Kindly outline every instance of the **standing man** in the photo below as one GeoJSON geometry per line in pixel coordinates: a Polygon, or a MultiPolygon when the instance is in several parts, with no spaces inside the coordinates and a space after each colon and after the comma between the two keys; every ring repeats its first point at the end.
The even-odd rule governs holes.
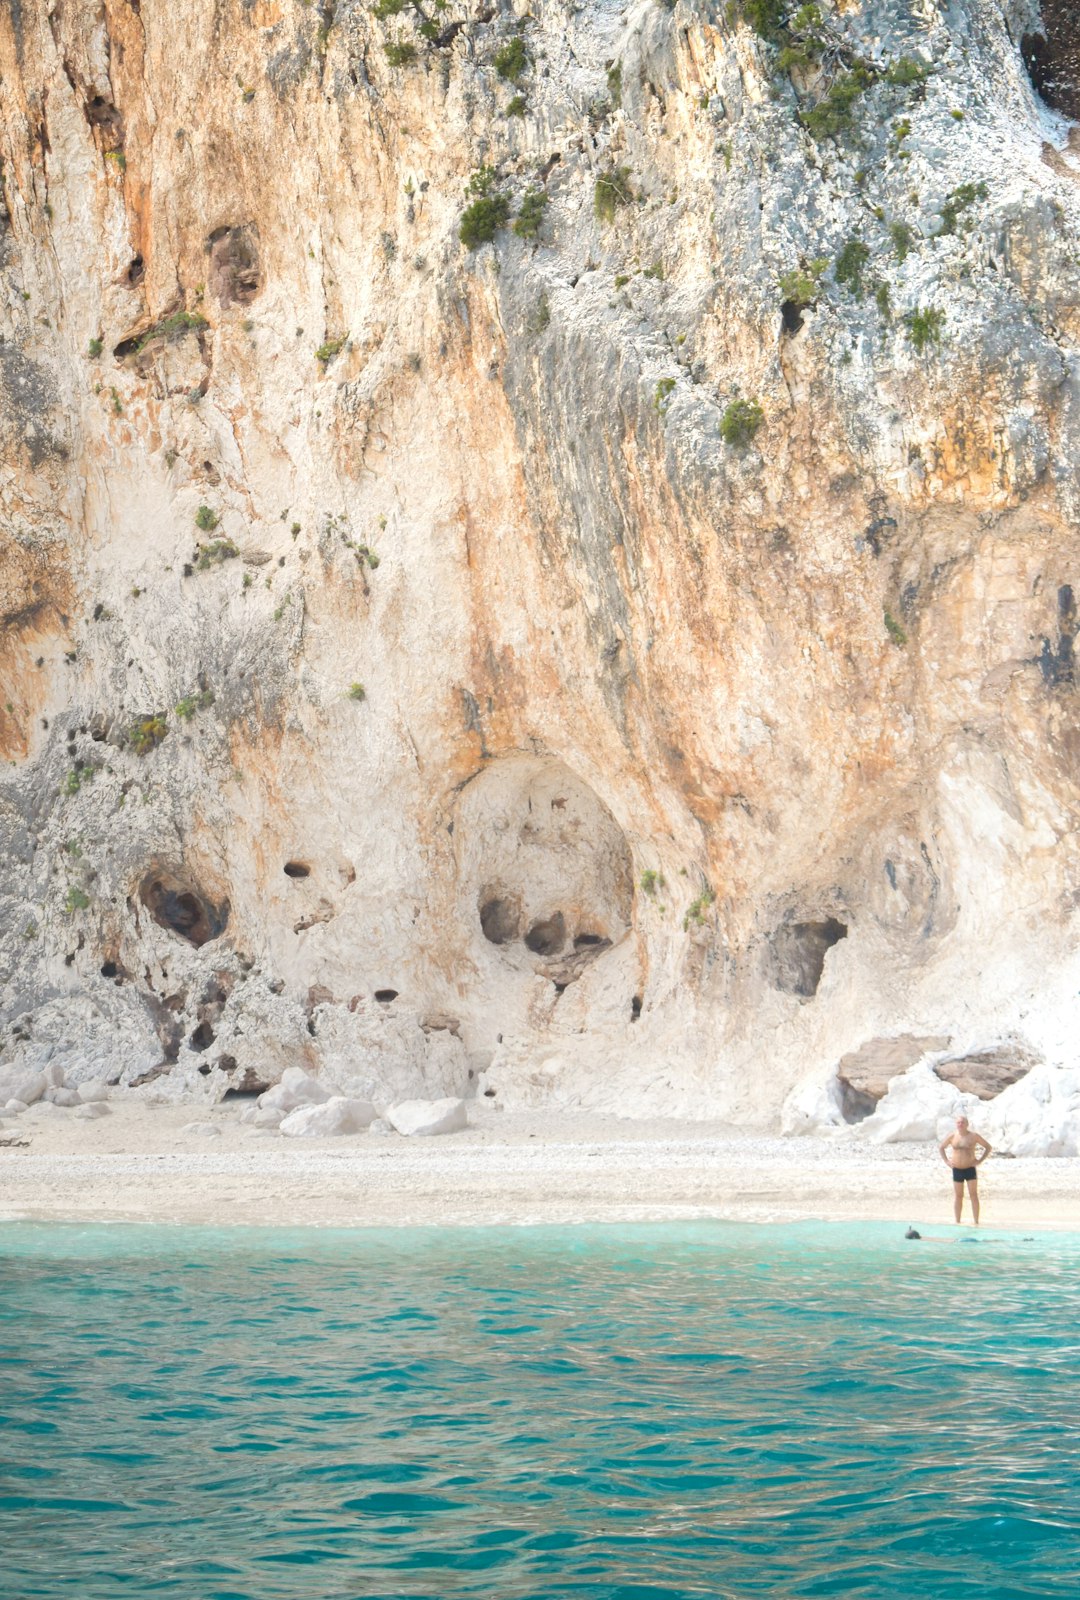
{"type": "Polygon", "coordinates": [[[987,1140],[971,1129],[967,1117],[960,1115],[956,1120],[955,1131],[949,1133],[939,1147],[943,1159],[952,1169],[954,1188],[954,1220],[958,1225],[961,1221],[964,1185],[966,1182],[975,1225],[978,1225],[980,1210],[977,1182],[977,1168],[993,1150],[987,1140]]]}

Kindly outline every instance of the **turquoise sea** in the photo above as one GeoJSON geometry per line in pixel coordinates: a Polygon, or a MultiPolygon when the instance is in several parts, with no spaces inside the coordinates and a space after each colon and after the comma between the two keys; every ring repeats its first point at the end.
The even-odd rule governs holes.
{"type": "Polygon", "coordinates": [[[224,1230],[12,1224],[0,1227],[0,1592],[6,1600],[161,1596],[176,1600],[434,1600],[465,1596],[481,1600],[680,1600],[684,1597],[924,1597],[943,1600],[1076,1596],[1080,1579],[1080,1238],[979,1236],[943,1226],[910,1243],[896,1226],[805,1225],[777,1228],[717,1224],[470,1230],[224,1230]]]}

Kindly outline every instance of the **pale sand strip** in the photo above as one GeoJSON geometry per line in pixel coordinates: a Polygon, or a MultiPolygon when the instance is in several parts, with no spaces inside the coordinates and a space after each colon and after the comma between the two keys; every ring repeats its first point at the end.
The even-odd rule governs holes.
{"type": "MultiPolygon", "coordinates": [[[[581,1115],[496,1115],[477,1108],[477,1125],[462,1134],[425,1141],[373,1136],[321,1141],[287,1140],[242,1128],[234,1106],[205,1110],[115,1103],[111,1116],[86,1124],[62,1112],[32,1112],[5,1122],[0,1137],[27,1138],[29,1149],[0,1148],[0,1219],[302,1225],[502,1224],[671,1220],[706,1217],[753,1221],[866,1220],[944,1224],[951,1220],[951,1177],[931,1146],[869,1147],[856,1141],[783,1140],[697,1123],[638,1123],[581,1115]],[[181,1126],[199,1117],[222,1127],[220,1139],[181,1132],[181,1126]]],[[[982,1173],[984,1226],[1080,1230],[1080,1160],[994,1160],[982,1173]]]]}

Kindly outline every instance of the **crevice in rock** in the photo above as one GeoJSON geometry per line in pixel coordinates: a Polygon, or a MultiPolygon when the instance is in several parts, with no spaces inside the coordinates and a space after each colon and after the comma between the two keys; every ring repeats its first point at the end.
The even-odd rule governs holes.
{"type": "Polygon", "coordinates": [[[632,997],[631,1006],[631,1014],[630,1019],[632,1023],[636,1023],[640,1019],[642,1008],[642,997],[636,995],[632,997]]]}
{"type": "Polygon", "coordinates": [[[399,991],[391,988],[383,988],[374,991],[374,999],[381,1004],[390,1004],[398,997],[399,991]]]}
{"type": "Polygon", "coordinates": [[[208,1021],[203,1021],[194,1029],[188,1041],[191,1049],[197,1052],[204,1052],[214,1043],[215,1035],[208,1021]]]}
{"type": "Polygon", "coordinates": [[[311,869],[306,862],[290,860],[286,862],[283,869],[286,876],[296,880],[305,879],[310,875],[311,869]]]}
{"type": "Polygon", "coordinates": [[[252,224],[221,227],[211,232],[206,246],[210,259],[208,278],[212,290],[223,308],[233,304],[247,306],[255,299],[262,285],[258,245],[258,229],[252,224]]]}
{"type": "Polygon", "coordinates": [[[796,300],[788,299],[781,303],[782,331],[790,337],[794,337],[801,331],[804,325],[803,308],[796,300]]]}

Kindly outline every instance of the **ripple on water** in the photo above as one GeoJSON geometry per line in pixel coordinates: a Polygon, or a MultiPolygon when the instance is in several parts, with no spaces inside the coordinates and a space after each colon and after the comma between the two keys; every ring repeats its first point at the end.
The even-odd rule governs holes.
{"type": "Polygon", "coordinates": [[[23,1600],[115,1600],[126,1594],[180,1600],[525,1600],[712,1600],[839,1595],[849,1600],[1051,1600],[1077,1591],[1080,1470],[1075,1405],[1080,1364],[1080,1242],[993,1242],[979,1250],[910,1247],[887,1229],[672,1227],[330,1234],[12,1227],[0,1228],[4,1462],[0,1511],[4,1594],[23,1600]]]}

